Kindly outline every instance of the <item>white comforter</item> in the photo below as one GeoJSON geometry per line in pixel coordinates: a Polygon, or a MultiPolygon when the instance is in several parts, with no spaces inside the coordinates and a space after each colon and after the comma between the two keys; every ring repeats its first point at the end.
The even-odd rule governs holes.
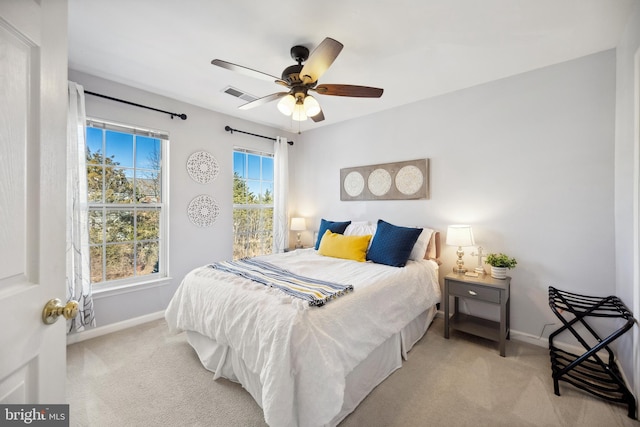
{"type": "Polygon", "coordinates": [[[354,291],[329,302],[324,307],[309,307],[307,303],[243,278],[204,266],[194,270],[186,276],[167,308],[165,316],[172,331],[191,330],[211,338],[220,344],[231,347],[244,361],[248,369],[259,375],[262,386],[261,402],[266,422],[271,426],[320,426],[329,422],[342,408],[346,375],[375,348],[429,307],[441,300],[436,265],[433,261],[409,261],[406,267],[399,268],[370,263],[364,263],[321,256],[312,248],[260,258],[301,275],[354,285],[354,291]]]}

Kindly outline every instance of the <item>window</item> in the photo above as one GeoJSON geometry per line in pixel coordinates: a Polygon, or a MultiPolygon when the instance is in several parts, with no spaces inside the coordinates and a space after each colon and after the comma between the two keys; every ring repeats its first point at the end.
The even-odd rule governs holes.
{"type": "Polygon", "coordinates": [[[163,170],[165,147],[168,135],[124,126],[90,120],[86,127],[88,208],[91,284],[133,283],[156,277],[165,277],[166,269],[163,262],[165,249],[165,217],[166,202],[163,181],[163,170]]]}
{"type": "Polygon", "coordinates": [[[234,242],[233,255],[234,259],[245,257],[250,257],[272,253],[273,245],[273,213],[274,167],[273,156],[269,154],[252,152],[245,150],[235,149],[233,159],[234,169],[234,206],[233,210],[234,234],[234,242]]]}

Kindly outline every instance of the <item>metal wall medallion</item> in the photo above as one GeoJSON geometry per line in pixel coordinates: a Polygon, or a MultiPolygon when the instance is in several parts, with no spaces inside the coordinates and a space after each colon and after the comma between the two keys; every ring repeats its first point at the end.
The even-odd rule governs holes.
{"type": "Polygon", "coordinates": [[[216,178],[219,172],[219,166],[217,161],[212,154],[205,151],[199,151],[192,154],[187,161],[187,169],[190,176],[194,181],[204,184],[211,182],[216,178]]]}
{"type": "Polygon", "coordinates": [[[342,201],[361,200],[404,200],[429,199],[429,159],[419,159],[415,160],[358,167],[344,168],[340,170],[341,189],[340,193],[342,201]]]}
{"type": "Polygon", "coordinates": [[[200,227],[211,227],[219,215],[220,209],[216,201],[208,195],[199,195],[191,201],[188,207],[188,216],[192,223],[200,227]]]}

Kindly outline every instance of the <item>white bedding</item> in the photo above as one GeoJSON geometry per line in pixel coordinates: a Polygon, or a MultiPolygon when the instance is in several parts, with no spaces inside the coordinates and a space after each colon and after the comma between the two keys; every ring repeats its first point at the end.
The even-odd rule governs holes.
{"type": "Polygon", "coordinates": [[[260,258],[298,274],[353,285],[355,291],[331,301],[322,307],[309,307],[307,303],[246,279],[204,266],[194,270],[186,276],[164,314],[171,329],[195,331],[233,349],[243,360],[247,368],[259,376],[263,394],[257,400],[263,409],[266,422],[271,426],[317,426],[329,423],[343,406],[345,376],[377,347],[429,307],[440,301],[436,262],[426,260],[409,261],[406,267],[399,268],[320,256],[313,248],[260,258]]]}

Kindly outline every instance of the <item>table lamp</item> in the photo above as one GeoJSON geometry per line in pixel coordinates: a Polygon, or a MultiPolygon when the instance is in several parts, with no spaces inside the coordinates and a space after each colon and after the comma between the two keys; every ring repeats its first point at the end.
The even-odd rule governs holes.
{"type": "Polygon", "coordinates": [[[298,232],[297,233],[297,239],[295,248],[302,248],[301,241],[301,231],[307,230],[306,229],[306,223],[304,218],[296,217],[295,217],[291,219],[291,221],[290,230],[298,232]]]}
{"type": "Polygon", "coordinates": [[[447,230],[446,244],[449,245],[458,247],[456,253],[458,257],[456,264],[452,270],[456,273],[465,273],[464,263],[462,259],[464,253],[462,249],[464,247],[472,246],[475,244],[471,226],[467,225],[450,225],[447,230]]]}

